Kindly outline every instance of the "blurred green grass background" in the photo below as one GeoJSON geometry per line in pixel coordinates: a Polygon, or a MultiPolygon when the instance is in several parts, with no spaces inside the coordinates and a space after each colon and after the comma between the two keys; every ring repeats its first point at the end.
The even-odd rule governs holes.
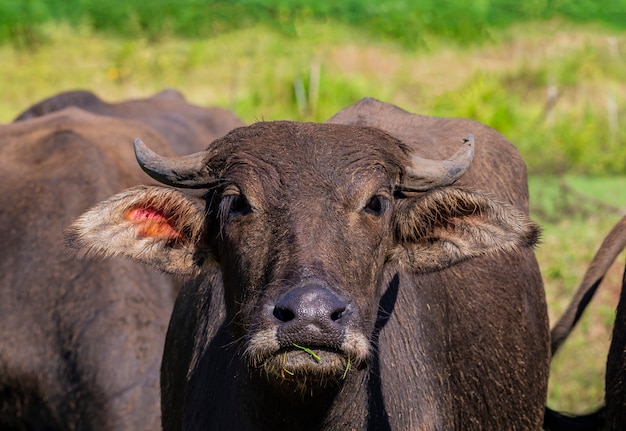
{"type": "MultiPolygon", "coordinates": [[[[167,87],[178,88],[192,103],[230,108],[246,121],[286,119],[322,121],[364,96],[372,96],[419,114],[472,118],[496,128],[517,146],[529,167],[532,215],[544,228],[543,243],[536,249],[545,282],[551,318],[556,319],[565,308],[602,238],[626,211],[626,129],[623,125],[626,100],[626,0],[535,0],[523,2],[504,0],[459,1],[287,0],[176,1],[100,0],[0,0],[0,123],[7,123],[34,102],[60,91],[79,88],[90,89],[107,101],[147,96],[167,87]]],[[[584,319],[554,361],[548,404],[557,409],[579,412],[593,408],[602,401],[604,366],[625,259],[614,266],[584,319]]]]}

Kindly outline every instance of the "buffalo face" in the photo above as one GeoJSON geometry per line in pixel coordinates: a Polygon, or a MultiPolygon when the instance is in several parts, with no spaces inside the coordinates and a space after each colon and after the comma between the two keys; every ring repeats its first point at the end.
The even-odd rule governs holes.
{"type": "Polygon", "coordinates": [[[369,335],[373,330],[380,291],[382,269],[393,241],[392,204],[395,184],[400,180],[401,164],[406,158],[403,148],[388,136],[376,130],[374,140],[368,135],[363,138],[366,148],[354,144],[355,128],[305,125],[296,128],[290,123],[270,123],[238,131],[237,144],[215,171],[220,180],[205,197],[208,214],[208,247],[214,251],[222,270],[229,316],[233,316],[233,330],[237,339],[242,340],[242,351],[249,367],[266,373],[270,380],[280,382],[322,382],[341,378],[350,367],[362,367],[370,353],[369,335]],[[271,145],[257,138],[263,131],[271,137],[271,145]]]}

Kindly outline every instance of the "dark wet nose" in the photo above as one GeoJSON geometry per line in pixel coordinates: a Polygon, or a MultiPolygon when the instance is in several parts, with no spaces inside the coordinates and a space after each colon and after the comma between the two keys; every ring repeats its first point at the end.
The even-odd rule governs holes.
{"type": "Polygon", "coordinates": [[[279,328],[279,338],[288,343],[308,342],[310,343],[333,344],[337,337],[343,334],[344,326],[347,320],[347,310],[348,304],[339,298],[327,288],[318,284],[309,284],[294,289],[285,294],[276,304],[273,311],[274,317],[280,321],[279,328]]]}

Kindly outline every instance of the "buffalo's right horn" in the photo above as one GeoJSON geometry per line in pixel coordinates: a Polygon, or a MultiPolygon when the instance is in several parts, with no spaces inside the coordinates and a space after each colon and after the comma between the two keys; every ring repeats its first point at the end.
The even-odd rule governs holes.
{"type": "Polygon", "coordinates": [[[422,158],[415,155],[411,156],[411,160],[412,164],[406,168],[407,178],[401,186],[403,190],[412,191],[426,191],[434,188],[447,186],[452,184],[462,177],[468,171],[474,156],[474,138],[471,133],[464,139],[464,143],[458,151],[451,157],[445,160],[434,160],[422,158]]]}
{"type": "Polygon", "coordinates": [[[210,172],[206,162],[207,155],[204,151],[185,156],[168,157],[160,156],[145,145],[141,139],[137,138],[134,142],[134,149],[137,160],[142,169],[149,175],[156,180],[164,184],[181,188],[208,188],[218,180],[210,172]]]}

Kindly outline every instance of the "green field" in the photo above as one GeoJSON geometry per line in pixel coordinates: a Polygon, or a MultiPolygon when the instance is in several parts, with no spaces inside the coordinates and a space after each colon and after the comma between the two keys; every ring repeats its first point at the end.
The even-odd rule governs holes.
{"type": "MultiPolygon", "coordinates": [[[[108,101],[151,95],[167,87],[179,88],[193,104],[231,108],[245,121],[284,119],[322,121],[364,96],[373,96],[419,114],[474,118],[499,130],[517,146],[529,166],[532,216],[544,227],[543,243],[537,250],[553,320],[564,309],[603,237],[626,211],[626,17],[626,1],[533,2],[485,1],[471,3],[458,1],[432,2],[389,1],[337,2],[243,0],[224,2],[191,0],[142,2],[84,1],[28,1],[0,0],[0,123],[9,122],[31,104],[60,91],[79,88],[90,89],[108,101]]],[[[604,365],[624,261],[621,256],[576,331],[555,360],[549,398],[552,408],[581,412],[601,403],[604,365]]]]}
{"type": "Polygon", "coordinates": [[[297,35],[297,22],[304,20],[314,20],[360,28],[372,38],[397,43],[410,48],[427,48],[433,39],[449,41],[464,45],[483,42],[497,37],[498,31],[516,23],[537,20],[544,21],[557,18],[577,23],[596,22],[619,30],[625,27],[626,0],[535,1],[515,2],[508,0],[484,0],[473,2],[461,0],[388,0],[384,2],[372,0],[245,0],[155,0],[148,2],[140,0],[30,0],[26,2],[2,0],[0,4],[0,40],[9,40],[24,44],[34,44],[45,38],[39,30],[41,24],[61,21],[76,25],[86,24],[95,30],[128,37],[148,37],[154,39],[170,35],[195,38],[204,38],[260,24],[265,24],[287,35],[297,35]]]}
{"type": "Polygon", "coordinates": [[[626,94],[625,40],[621,32],[592,27],[575,27],[561,22],[531,23],[509,29],[498,43],[470,47],[442,44],[434,51],[408,50],[397,44],[377,41],[349,26],[312,21],[297,23],[298,37],[286,35],[265,25],[230,32],[207,39],[164,38],[154,41],[144,38],[129,39],[96,32],[86,26],[46,25],[39,30],[45,35],[46,43],[36,48],[21,48],[8,44],[0,45],[0,82],[3,90],[0,105],[0,122],[10,121],[20,109],[57,91],[79,87],[93,89],[105,99],[114,100],[154,93],[165,87],[177,87],[197,104],[229,107],[247,121],[281,119],[324,120],[342,108],[367,95],[397,104],[410,111],[424,114],[467,117],[481,121],[498,129],[518,146],[533,173],[570,173],[594,175],[619,175],[626,172],[626,128],[620,126],[626,94]]]}
{"type": "MultiPolygon", "coordinates": [[[[602,239],[619,219],[626,214],[626,176],[616,177],[597,177],[567,176],[558,178],[551,176],[532,176],[529,181],[531,196],[531,216],[542,225],[544,231],[542,242],[536,250],[545,284],[551,322],[559,318],[569,303],[602,239]]],[[[551,407],[572,412],[586,412],[600,405],[603,399],[605,365],[625,263],[624,252],[610,270],[590,305],[570,337],[553,360],[548,402],[551,407]]]]}

